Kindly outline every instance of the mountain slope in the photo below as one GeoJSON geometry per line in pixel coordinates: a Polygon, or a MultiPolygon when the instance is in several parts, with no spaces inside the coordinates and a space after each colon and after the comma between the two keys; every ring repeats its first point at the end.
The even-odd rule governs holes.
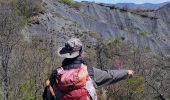
{"type": "Polygon", "coordinates": [[[43,5],[46,10],[44,14],[39,15],[36,20],[38,20],[40,24],[31,24],[32,22],[29,23],[32,25],[25,27],[27,28],[23,31],[26,33],[34,35],[36,34],[34,33],[46,35],[48,37],[50,36],[46,33],[51,33],[60,35],[61,38],[62,36],[60,43],[64,40],[69,37],[73,37],[75,36],[74,32],[79,34],[85,31],[88,31],[95,32],[106,38],[111,38],[109,37],[115,38],[124,37],[125,39],[126,40],[131,42],[138,46],[145,48],[149,48],[158,53],[169,54],[170,52],[170,39],[169,41],[170,35],[170,25],[169,21],[170,15],[169,16],[170,8],[168,5],[167,5],[157,10],[148,11],[146,10],[138,10],[140,11],[122,9],[116,8],[94,3],[86,2],[82,2],[78,4],[81,5],[81,6],[79,10],[76,9],[63,4],[55,0],[44,0],[43,5]],[[62,34],[67,34],[67,37],[66,37],[62,34]],[[71,29],[70,27],[71,24],[71,29]]]}
{"type": "Polygon", "coordinates": [[[121,3],[115,4],[116,7],[120,7],[121,8],[126,7],[130,9],[142,9],[140,10],[144,9],[142,10],[148,10],[148,9],[152,10],[156,10],[165,5],[169,3],[170,2],[165,2],[163,3],[157,4],[147,3],[141,4],[127,3],[121,3]]]}

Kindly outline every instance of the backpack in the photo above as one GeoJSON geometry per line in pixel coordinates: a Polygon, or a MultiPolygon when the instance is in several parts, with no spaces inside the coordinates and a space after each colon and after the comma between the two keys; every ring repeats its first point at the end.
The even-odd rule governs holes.
{"type": "Polygon", "coordinates": [[[57,82],[58,88],[61,92],[62,93],[61,98],[61,100],[89,100],[89,98],[87,90],[85,89],[87,86],[86,84],[89,79],[87,68],[88,67],[83,64],[82,63],[80,67],[68,70],[64,70],[63,68],[58,68],[57,71],[57,82]]]}

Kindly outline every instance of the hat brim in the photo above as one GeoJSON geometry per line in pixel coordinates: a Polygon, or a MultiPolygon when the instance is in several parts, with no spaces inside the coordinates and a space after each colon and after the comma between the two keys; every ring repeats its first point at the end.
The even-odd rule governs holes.
{"type": "Polygon", "coordinates": [[[78,56],[79,55],[79,51],[74,52],[70,54],[71,53],[66,52],[66,51],[65,47],[60,47],[58,50],[58,56],[65,58],[74,58],[78,56]]]}

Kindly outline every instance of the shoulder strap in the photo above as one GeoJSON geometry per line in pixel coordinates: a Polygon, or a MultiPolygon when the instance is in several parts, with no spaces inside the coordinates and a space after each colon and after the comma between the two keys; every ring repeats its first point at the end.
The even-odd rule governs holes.
{"type": "Polygon", "coordinates": [[[93,85],[93,81],[89,76],[88,82],[87,80],[85,88],[89,96],[90,100],[97,100],[97,95],[94,84],[93,85]]]}
{"type": "Polygon", "coordinates": [[[57,75],[63,71],[65,70],[61,67],[59,67],[55,70],[57,71],[57,75]]]}
{"type": "Polygon", "coordinates": [[[87,66],[86,65],[82,63],[81,66],[82,67],[84,67],[87,71],[87,66]]]}

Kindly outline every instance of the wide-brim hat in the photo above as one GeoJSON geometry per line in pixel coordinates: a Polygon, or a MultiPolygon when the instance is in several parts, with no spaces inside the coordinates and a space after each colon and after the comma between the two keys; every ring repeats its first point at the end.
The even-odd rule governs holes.
{"type": "Polygon", "coordinates": [[[79,39],[75,38],[72,38],[66,42],[64,47],[60,47],[58,50],[58,54],[60,57],[69,58],[74,58],[80,55],[80,52],[82,52],[82,43],[79,39]]]}

